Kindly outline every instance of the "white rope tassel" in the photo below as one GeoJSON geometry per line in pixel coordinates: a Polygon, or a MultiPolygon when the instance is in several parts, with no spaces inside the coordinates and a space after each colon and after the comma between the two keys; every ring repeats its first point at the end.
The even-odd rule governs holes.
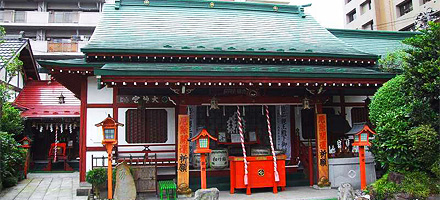
{"type": "Polygon", "coordinates": [[[277,162],[274,150],[274,147],[272,137],[271,128],[269,112],[268,107],[269,106],[265,105],[266,114],[268,129],[270,143],[273,159],[274,165],[274,169],[275,181],[278,182],[279,182],[279,175],[277,169],[277,162]]]}
{"type": "Polygon", "coordinates": [[[239,106],[237,106],[237,110],[238,126],[240,137],[243,154],[244,160],[243,158],[244,164],[244,168],[245,172],[244,179],[244,184],[247,185],[248,185],[248,170],[247,168],[248,164],[246,156],[246,152],[244,142],[244,138],[242,125],[239,106]]]}

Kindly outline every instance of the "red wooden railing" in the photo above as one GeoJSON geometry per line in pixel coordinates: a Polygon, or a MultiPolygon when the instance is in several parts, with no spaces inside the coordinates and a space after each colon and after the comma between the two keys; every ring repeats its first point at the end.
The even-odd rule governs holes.
{"type": "MultiPolygon", "coordinates": [[[[146,165],[169,166],[177,166],[177,160],[175,156],[175,144],[132,144],[130,145],[115,145],[114,149],[113,162],[114,165],[125,161],[131,165],[146,165]],[[151,149],[149,148],[157,147],[168,147],[168,149],[151,149]],[[142,147],[142,150],[133,150],[133,148],[127,149],[131,147],[142,147]],[[167,156],[163,154],[171,154],[174,156],[167,156]]],[[[107,160],[107,156],[99,156],[97,157],[92,155],[92,168],[97,167],[104,167],[107,160]]]]}
{"type": "Polygon", "coordinates": [[[313,186],[314,182],[313,173],[313,148],[309,139],[308,144],[308,146],[306,146],[302,141],[301,143],[300,138],[298,134],[295,137],[295,144],[298,148],[298,151],[295,153],[298,153],[298,157],[300,158],[301,163],[303,163],[304,167],[308,172],[310,186],[313,186]]]}
{"type": "Polygon", "coordinates": [[[163,166],[177,166],[177,161],[176,157],[163,156],[166,154],[174,153],[172,154],[175,155],[176,149],[176,144],[130,144],[128,145],[115,145],[115,152],[114,156],[118,162],[121,160],[126,160],[129,158],[133,159],[134,157],[141,162],[142,162],[141,156],[133,156],[130,154],[143,154],[143,157],[147,158],[151,155],[157,155],[155,161],[158,165],[163,166]],[[126,149],[131,147],[140,147],[144,150],[138,150],[126,149]],[[169,147],[164,149],[153,149],[158,147],[162,148],[163,147],[169,147]]]}

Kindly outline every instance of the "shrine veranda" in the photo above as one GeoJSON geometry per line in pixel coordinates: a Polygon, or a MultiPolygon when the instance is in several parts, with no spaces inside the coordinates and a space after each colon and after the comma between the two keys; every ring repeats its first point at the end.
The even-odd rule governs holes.
{"type": "MultiPolygon", "coordinates": [[[[229,155],[239,156],[242,152],[236,137],[237,131],[235,116],[238,108],[245,123],[244,131],[246,152],[250,153],[255,148],[267,148],[269,144],[268,132],[263,106],[268,105],[275,149],[285,150],[287,172],[296,170],[299,160],[309,169],[311,161],[308,156],[308,145],[323,144],[318,150],[324,150],[324,156],[313,157],[320,166],[318,176],[328,176],[328,146],[337,146],[336,141],[344,137],[353,123],[368,121],[368,101],[379,87],[396,75],[379,71],[377,65],[378,58],[387,52],[403,47],[400,41],[416,33],[325,29],[306,13],[303,6],[187,0],[149,0],[117,0],[115,4],[106,4],[103,9],[102,17],[88,45],[82,49],[84,59],[50,61],[38,62],[59,82],[75,94],[81,101],[79,144],[80,166],[80,181],[85,181],[85,173],[92,168],[92,157],[97,158],[107,155],[102,144],[102,130],[94,126],[110,115],[125,127],[118,127],[117,145],[114,149],[115,156],[136,158],[155,155],[159,165],[171,167],[182,176],[197,176],[197,168],[189,168],[193,148],[187,141],[179,145],[179,126],[179,116],[188,116],[188,138],[194,137],[203,127],[220,141],[211,142],[211,149],[227,149],[229,155]],[[316,131],[317,124],[323,124],[325,130],[316,131]],[[317,114],[323,114],[325,122],[317,120],[317,114]],[[179,148],[186,153],[177,155],[179,148]],[[325,138],[318,136],[321,131],[325,138]]],[[[207,173],[229,176],[228,167],[224,169],[213,169],[207,173]]]]}

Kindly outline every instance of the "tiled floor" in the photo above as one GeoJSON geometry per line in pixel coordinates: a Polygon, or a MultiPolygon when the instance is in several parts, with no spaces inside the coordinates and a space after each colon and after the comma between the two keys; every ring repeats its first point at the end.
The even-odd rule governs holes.
{"type": "Polygon", "coordinates": [[[79,175],[76,171],[75,173],[40,173],[28,174],[28,178],[22,181],[17,185],[13,187],[4,189],[0,194],[0,199],[3,200],[86,200],[88,197],[76,197],[76,190],[79,186],[79,175]]]}

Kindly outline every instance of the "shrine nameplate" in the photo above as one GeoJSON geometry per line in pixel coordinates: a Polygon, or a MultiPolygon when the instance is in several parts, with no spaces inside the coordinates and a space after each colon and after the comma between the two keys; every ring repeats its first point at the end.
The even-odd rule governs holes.
{"type": "Polygon", "coordinates": [[[117,101],[118,103],[127,104],[138,104],[142,103],[146,105],[151,106],[158,105],[156,106],[169,105],[173,105],[173,104],[168,96],[154,95],[118,95],[117,97],[117,101]]]}
{"type": "Polygon", "coordinates": [[[327,126],[326,115],[324,114],[317,114],[317,140],[318,170],[318,180],[322,177],[326,177],[328,181],[329,175],[328,159],[327,148],[327,126]]]}

